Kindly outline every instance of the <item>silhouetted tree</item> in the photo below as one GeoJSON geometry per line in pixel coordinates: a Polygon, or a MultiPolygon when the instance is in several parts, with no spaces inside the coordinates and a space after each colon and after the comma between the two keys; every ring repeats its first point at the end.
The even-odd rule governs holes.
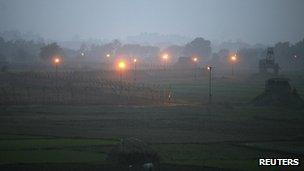
{"type": "Polygon", "coordinates": [[[6,57],[1,53],[0,54],[0,71],[2,72],[6,72],[8,68],[7,66],[8,64],[6,57]]]}
{"type": "Polygon", "coordinates": [[[7,61],[6,56],[5,58],[5,54],[4,56],[1,52],[0,55],[0,64],[6,63],[7,61]]]}
{"type": "Polygon", "coordinates": [[[208,40],[203,39],[205,38],[197,37],[199,38],[195,38],[192,42],[186,44],[184,49],[184,53],[185,55],[190,57],[192,56],[196,56],[202,59],[208,59],[211,54],[211,42],[208,40]]]}
{"type": "Polygon", "coordinates": [[[45,46],[41,47],[41,50],[39,54],[40,58],[45,61],[49,60],[55,55],[59,55],[63,56],[63,49],[58,45],[56,44],[58,43],[53,43],[49,44],[45,46]]]}
{"type": "MultiPolygon", "coordinates": [[[[243,48],[239,50],[237,54],[238,56],[238,65],[246,69],[257,69],[258,65],[259,59],[264,58],[265,58],[266,52],[265,54],[265,49],[253,48],[243,48]]],[[[229,59],[226,60],[229,61],[229,59]]]]}
{"type": "Polygon", "coordinates": [[[32,41],[27,41],[22,39],[6,41],[2,38],[0,36],[0,51],[3,57],[4,56],[8,62],[23,62],[30,63],[36,61],[38,58],[38,54],[42,45],[43,44],[32,41]]]}
{"type": "Polygon", "coordinates": [[[227,57],[229,56],[230,52],[228,49],[221,49],[218,53],[219,59],[220,61],[225,62],[227,61],[227,57]]]}

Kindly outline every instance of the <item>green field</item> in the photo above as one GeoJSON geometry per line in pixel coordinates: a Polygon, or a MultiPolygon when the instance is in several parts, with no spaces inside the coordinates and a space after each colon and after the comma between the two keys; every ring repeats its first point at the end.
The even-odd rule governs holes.
{"type": "Polygon", "coordinates": [[[105,158],[105,153],[104,149],[107,149],[119,142],[115,140],[89,139],[77,138],[72,139],[51,137],[30,136],[20,135],[2,135],[0,139],[0,152],[1,150],[0,158],[1,164],[18,163],[88,163],[97,163],[104,162],[105,158]]]}
{"type": "MultiPolygon", "coordinates": [[[[214,79],[213,96],[214,94],[212,105],[208,105],[208,84],[204,78],[193,82],[182,82],[171,80],[161,86],[167,86],[171,84],[173,95],[173,102],[165,105],[77,105],[17,105],[1,106],[0,113],[0,167],[13,166],[23,164],[27,166],[55,165],[64,170],[70,168],[70,164],[82,167],[95,167],[107,164],[106,157],[108,152],[125,137],[136,137],[148,143],[160,156],[162,165],[169,167],[189,168],[194,167],[216,170],[222,169],[239,170],[303,170],[303,164],[299,167],[258,167],[258,158],[299,158],[303,161],[304,151],[304,109],[294,109],[286,107],[279,107],[269,106],[259,107],[251,105],[250,101],[264,90],[264,79],[254,78],[231,79],[218,77],[214,79]]],[[[293,76],[291,80],[292,85],[298,89],[299,94],[303,97],[304,87],[303,80],[293,76]]]]}
{"type": "MultiPolygon", "coordinates": [[[[287,141],[278,142],[251,143],[231,142],[187,144],[155,143],[150,144],[152,148],[160,154],[162,163],[178,165],[189,165],[209,167],[241,170],[245,168],[245,170],[261,170],[257,165],[257,158],[270,158],[274,156],[284,158],[284,157],[293,156],[303,157],[304,150],[303,141],[295,141],[291,142],[287,141]]],[[[60,165],[66,163],[90,164],[93,165],[106,163],[106,154],[113,146],[119,142],[118,140],[91,139],[81,138],[72,138],[44,137],[36,136],[14,135],[2,135],[0,142],[0,158],[1,164],[12,164],[21,163],[28,164],[51,163],[60,165]]],[[[304,167],[294,167],[289,170],[300,170],[304,167]]],[[[274,167],[270,169],[275,170],[278,168],[274,167]]],[[[271,170],[268,168],[264,168],[263,170],[271,170]]]]}

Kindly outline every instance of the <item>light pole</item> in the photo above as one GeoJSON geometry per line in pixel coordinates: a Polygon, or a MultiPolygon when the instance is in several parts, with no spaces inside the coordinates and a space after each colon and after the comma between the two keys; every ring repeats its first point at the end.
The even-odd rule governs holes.
{"type": "Polygon", "coordinates": [[[118,64],[118,66],[120,73],[120,81],[122,84],[122,81],[123,77],[122,79],[124,69],[126,68],[126,65],[124,61],[120,61],[118,64]]]}
{"type": "Polygon", "coordinates": [[[135,58],[133,59],[134,67],[134,84],[136,81],[136,67],[137,59],[135,58]]]}
{"type": "Polygon", "coordinates": [[[234,66],[237,60],[237,57],[235,53],[234,55],[230,57],[230,59],[232,64],[231,73],[233,77],[234,75],[234,66]]]}
{"type": "Polygon", "coordinates": [[[83,57],[86,55],[84,54],[86,53],[82,52],[79,54],[83,57]]]}
{"type": "Polygon", "coordinates": [[[59,102],[59,97],[58,82],[58,65],[59,65],[61,61],[60,57],[56,56],[53,58],[53,62],[55,66],[55,78],[56,76],[55,81],[55,85],[56,89],[57,99],[59,102]]]}
{"type": "Polygon", "coordinates": [[[195,64],[194,73],[194,80],[197,80],[197,67],[198,59],[199,58],[195,57],[192,59],[195,64]]]}
{"type": "Polygon", "coordinates": [[[164,62],[164,69],[165,71],[167,67],[167,63],[168,61],[169,55],[165,53],[166,54],[163,54],[162,58],[164,62]]]}
{"type": "Polygon", "coordinates": [[[61,60],[59,57],[54,57],[53,61],[55,66],[55,72],[56,78],[58,75],[58,65],[60,64],[61,60]]]}
{"type": "Polygon", "coordinates": [[[106,62],[107,68],[106,66],[107,70],[110,70],[110,59],[111,55],[109,54],[110,53],[106,54],[106,62]]]}
{"type": "Polygon", "coordinates": [[[209,65],[208,67],[207,65],[207,69],[209,72],[209,104],[213,103],[212,102],[212,72],[213,66],[209,65]]]}

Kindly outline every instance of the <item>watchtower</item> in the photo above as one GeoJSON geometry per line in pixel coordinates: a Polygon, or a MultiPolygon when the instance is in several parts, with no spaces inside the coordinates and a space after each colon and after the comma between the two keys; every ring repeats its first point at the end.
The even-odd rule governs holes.
{"type": "Polygon", "coordinates": [[[268,69],[272,69],[274,74],[277,75],[279,72],[280,67],[279,67],[278,63],[275,63],[275,60],[274,51],[272,47],[271,47],[267,48],[267,50],[266,59],[261,59],[259,62],[259,72],[263,74],[268,73],[268,69]]]}

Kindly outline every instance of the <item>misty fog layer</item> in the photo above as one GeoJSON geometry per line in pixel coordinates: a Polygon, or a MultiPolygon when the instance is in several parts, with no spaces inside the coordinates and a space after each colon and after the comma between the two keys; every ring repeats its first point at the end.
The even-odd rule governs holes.
{"type": "Polygon", "coordinates": [[[134,41],[134,37],[128,37],[146,33],[158,33],[164,35],[181,35],[173,40],[185,42],[197,37],[203,37],[213,41],[242,40],[251,44],[260,43],[268,44],[283,41],[289,41],[293,43],[301,40],[304,34],[304,24],[302,21],[304,1],[300,0],[204,0],[130,0],[126,1],[120,0],[88,0],[84,1],[80,0],[51,0],[53,1],[29,0],[24,1],[18,0],[0,0],[0,31],[11,30],[17,30],[23,32],[29,31],[40,35],[45,38],[59,41],[79,38],[106,39],[111,40],[116,38],[134,41]]]}

